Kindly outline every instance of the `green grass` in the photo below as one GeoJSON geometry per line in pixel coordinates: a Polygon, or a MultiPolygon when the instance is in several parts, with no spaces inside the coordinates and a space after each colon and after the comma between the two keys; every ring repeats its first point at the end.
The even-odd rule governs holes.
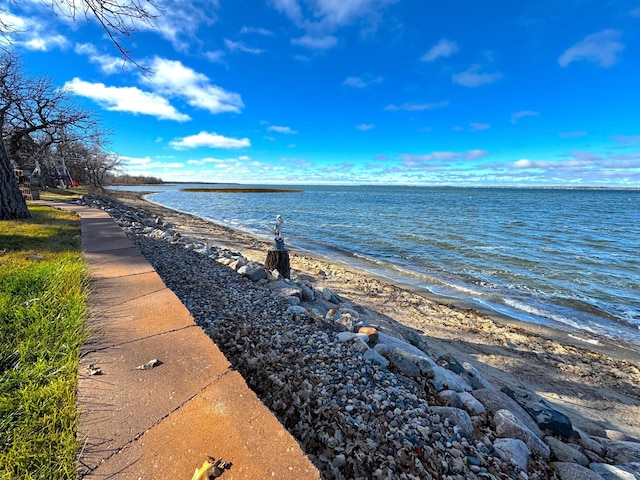
{"type": "Polygon", "coordinates": [[[0,479],[57,479],[76,478],[76,457],[78,450],[76,435],[77,416],[76,397],[79,349],[85,338],[87,275],[79,246],[79,221],[73,214],[39,206],[31,206],[32,219],[25,221],[0,221],[0,251],[7,249],[0,257],[0,479]],[[28,260],[35,252],[42,260],[28,260]]]}
{"type": "Polygon", "coordinates": [[[65,189],[47,187],[39,190],[41,200],[49,200],[64,201],[73,199],[78,198],[82,195],[86,194],[91,190],[90,187],[85,186],[75,187],[65,189]]]}

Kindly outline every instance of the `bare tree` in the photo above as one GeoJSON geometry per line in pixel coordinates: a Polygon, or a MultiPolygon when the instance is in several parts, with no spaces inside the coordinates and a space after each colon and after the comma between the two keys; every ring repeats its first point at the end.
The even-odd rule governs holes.
{"type": "MultiPolygon", "coordinates": [[[[95,20],[100,24],[124,59],[140,67],[131,57],[129,52],[124,48],[124,42],[141,22],[151,24],[159,10],[152,0],[43,0],[43,6],[47,6],[55,12],[77,20],[82,16],[89,20],[95,20]]],[[[25,219],[31,217],[25,201],[20,192],[11,162],[3,140],[0,137],[0,220],[25,219]]],[[[3,65],[0,65],[0,77],[9,82],[15,79],[11,77],[18,71],[17,57],[10,55],[3,46],[3,65]]],[[[9,109],[15,106],[13,88],[9,87],[1,92],[0,107],[0,128],[3,132],[9,109]]],[[[10,41],[15,29],[0,17],[0,36],[10,41]]],[[[0,8],[0,12],[6,11],[6,8],[0,8]]],[[[13,5],[18,3],[12,0],[13,5]]],[[[26,130],[31,128],[25,125],[26,130]]]]}

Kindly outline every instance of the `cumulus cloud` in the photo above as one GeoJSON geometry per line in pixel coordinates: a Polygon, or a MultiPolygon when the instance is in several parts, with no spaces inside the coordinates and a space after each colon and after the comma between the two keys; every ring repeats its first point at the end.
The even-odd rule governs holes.
{"type": "Polygon", "coordinates": [[[445,101],[429,103],[420,104],[410,103],[405,103],[399,106],[392,104],[386,106],[383,110],[390,111],[402,111],[400,110],[409,111],[418,111],[429,110],[443,107],[448,106],[449,102],[445,101]]]}
{"type": "Polygon", "coordinates": [[[226,90],[216,85],[212,84],[210,79],[205,75],[194,70],[184,65],[179,61],[170,60],[158,57],[154,57],[151,63],[151,73],[146,76],[142,77],[142,81],[148,84],[157,92],[164,95],[184,98],[191,106],[209,111],[214,114],[229,112],[239,113],[244,106],[240,95],[226,90]]]}
{"type": "Polygon", "coordinates": [[[225,137],[214,132],[201,131],[197,134],[173,140],[168,144],[173,148],[179,150],[198,148],[202,147],[228,149],[251,147],[250,139],[246,138],[239,139],[235,138],[225,137]]]}
{"type": "Polygon", "coordinates": [[[502,74],[500,72],[486,73],[481,72],[481,66],[476,64],[472,66],[465,71],[457,74],[452,75],[452,79],[453,83],[472,88],[497,82],[502,78],[502,74]]]}
{"type": "Polygon", "coordinates": [[[107,86],[102,83],[93,83],[84,81],[76,77],[72,80],[65,83],[64,88],[76,95],[91,99],[107,110],[126,112],[137,114],[151,115],[159,119],[166,119],[182,122],[190,120],[189,116],[178,111],[171,105],[167,99],[155,93],[142,91],[136,87],[119,87],[107,86]]]}
{"type": "Polygon", "coordinates": [[[292,129],[288,126],[281,126],[273,125],[268,127],[268,130],[271,131],[283,134],[297,134],[298,132],[292,129]]]}
{"type": "Polygon", "coordinates": [[[432,62],[441,57],[449,57],[459,51],[458,47],[456,43],[446,39],[442,39],[420,58],[425,62],[432,62]]]}
{"type": "Polygon", "coordinates": [[[519,120],[520,119],[529,116],[535,116],[539,115],[539,112],[526,110],[528,111],[519,111],[512,114],[511,119],[511,123],[513,124],[517,124],[519,120]]]}
{"type": "Polygon", "coordinates": [[[560,66],[566,67],[573,62],[583,60],[598,64],[602,67],[607,68],[616,64],[619,56],[625,47],[622,43],[618,41],[622,34],[619,30],[608,29],[597,33],[587,36],[581,41],[575,44],[569,48],[559,57],[558,62],[560,66]]]}
{"type": "Polygon", "coordinates": [[[364,33],[369,33],[376,30],[385,9],[398,0],[316,0],[302,2],[298,0],[270,0],[271,6],[283,14],[297,27],[304,31],[305,35],[292,41],[295,44],[315,49],[328,49],[337,45],[337,39],[334,35],[337,30],[344,27],[357,25],[362,27],[364,33]]]}

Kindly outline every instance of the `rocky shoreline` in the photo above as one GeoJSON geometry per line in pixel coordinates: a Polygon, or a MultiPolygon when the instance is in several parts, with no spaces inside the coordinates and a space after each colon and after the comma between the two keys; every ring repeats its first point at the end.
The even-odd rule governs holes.
{"type": "MultiPolygon", "coordinates": [[[[390,285],[312,259],[293,256],[291,280],[264,269],[262,264],[224,243],[197,235],[199,230],[167,221],[173,215],[158,208],[147,212],[113,199],[88,195],[84,203],[107,211],[129,234],[166,283],[175,292],[256,393],[298,441],[325,478],[417,479],[430,478],[508,478],[517,479],[640,478],[640,443],[634,435],[638,424],[625,431],[565,413],[521,382],[509,382],[509,376],[484,359],[497,353],[485,342],[501,330],[479,314],[436,304],[390,285]],[[455,318],[458,334],[470,341],[466,351],[450,340],[445,333],[445,320],[455,318]],[[425,332],[425,310],[448,309],[446,313],[425,332]],[[368,304],[363,299],[383,295],[385,301],[368,304]],[[404,316],[406,322],[398,323],[387,308],[404,316]]],[[[640,404],[638,363],[612,360],[567,346],[551,346],[543,339],[527,337],[528,352],[518,352],[519,331],[512,332],[513,361],[535,357],[544,371],[545,362],[586,384],[609,381],[607,395],[617,394],[622,424],[626,407],[632,419],[640,404]],[[602,378],[590,378],[585,359],[598,364],[602,378]],[[605,379],[617,375],[619,382],[605,379]],[[566,362],[575,354],[576,362],[566,362]]],[[[254,254],[267,249],[254,240],[244,245],[254,254]]],[[[501,358],[506,370],[511,366],[501,358]]]]}

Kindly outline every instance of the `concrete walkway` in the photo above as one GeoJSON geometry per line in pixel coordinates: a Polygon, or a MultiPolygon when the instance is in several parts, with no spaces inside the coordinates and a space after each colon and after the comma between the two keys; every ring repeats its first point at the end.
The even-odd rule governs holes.
{"type": "Polygon", "coordinates": [[[81,479],[101,479],[190,480],[198,467],[210,457],[230,463],[231,467],[219,473],[222,480],[243,479],[320,479],[319,472],[304,454],[295,440],[255,395],[213,342],[195,322],[187,310],[109,215],[101,210],[65,203],[39,202],[76,212],[81,217],[82,249],[91,271],[91,302],[90,337],[82,349],[79,370],[78,402],[81,413],[79,437],[84,447],[79,459],[81,479]],[[152,368],[138,368],[155,359],[162,363],[152,368]],[[99,369],[101,374],[90,375],[90,369],[99,369]]]}

